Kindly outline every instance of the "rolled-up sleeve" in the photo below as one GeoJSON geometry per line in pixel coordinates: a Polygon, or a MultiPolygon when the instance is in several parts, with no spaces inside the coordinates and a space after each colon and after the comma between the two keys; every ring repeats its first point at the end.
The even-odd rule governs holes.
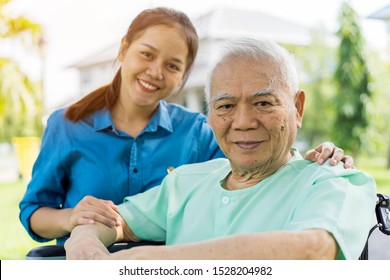
{"type": "Polygon", "coordinates": [[[35,211],[40,207],[46,206],[54,208],[61,208],[65,194],[65,190],[63,186],[62,181],[66,172],[63,163],[64,157],[62,153],[61,144],[57,142],[65,140],[58,135],[59,131],[56,119],[56,115],[52,115],[49,119],[42,140],[40,152],[35,163],[33,168],[31,181],[28,184],[26,192],[19,205],[20,211],[19,217],[22,224],[32,238],[39,242],[49,241],[50,239],[43,238],[37,235],[31,230],[30,223],[30,218],[34,211],[35,211]]]}

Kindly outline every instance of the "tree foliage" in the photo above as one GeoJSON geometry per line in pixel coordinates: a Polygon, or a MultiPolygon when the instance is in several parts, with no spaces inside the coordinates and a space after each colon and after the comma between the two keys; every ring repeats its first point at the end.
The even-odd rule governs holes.
{"type": "Polygon", "coordinates": [[[296,46],[295,48],[291,48],[297,59],[299,73],[300,87],[306,92],[306,100],[304,118],[302,127],[299,131],[298,140],[305,143],[306,147],[312,147],[322,142],[326,139],[330,140],[331,136],[332,126],[335,115],[334,105],[331,99],[334,97],[335,87],[332,74],[334,70],[335,60],[335,50],[327,44],[328,37],[328,31],[320,27],[311,31],[311,37],[312,41],[308,47],[296,46]]]}
{"type": "Polygon", "coordinates": [[[356,13],[347,1],[342,3],[340,14],[340,27],[336,35],[340,38],[340,43],[337,56],[337,67],[334,76],[337,88],[334,104],[336,109],[336,113],[334,127],[333,132],[333,138],[337,145],[343,148],[354,156],[358,155],[369,123],[369,119],[367,115],[367,106],[370,101],[372,93],[370,89],[370,76],[364,54],[365,43],[360,30],[359,19],[356,13]]]}
{"type": "MultiPolygon", "coordinates": [[[[0,142],[5,141],[10,141],[13,136],[40,136],[42,132],[43,99],[42,82],[34,82],[22,71],[17,63],[10,58],[0,57],[0,142]]],[[[12,0],[0,0],[0,40],[15,40],[31,48],[39,46],[41,35],[41,29],[39,24],[30,21],[26,18],[21,16],[15,17],[10,16],[6,11],[5,7],[12,0]]]]}

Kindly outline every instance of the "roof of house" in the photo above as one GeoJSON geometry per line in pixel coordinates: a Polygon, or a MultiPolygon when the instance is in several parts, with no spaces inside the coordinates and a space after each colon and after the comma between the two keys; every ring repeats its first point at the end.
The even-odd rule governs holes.
{"type": "Polygon", "coordinates": [[[74,68],[83,68],[88,67],[99,64],[113,61],[115,60],[118,54],[119,49],[119,45],[117,42],[116,44],[112,44],[101,50],[73,64],[69,65],[69,67],[74,68]]]}
{"type": "Polygon", "coordinates": [[[368,16],[368,18],[375,19],[385,20],[390,21],[390,4],[386,5],[388,6],[385,6],[372,14],[368,16]]]}
{"type": "MultiPolygon", "coordinates": [[[[213,10],[193,20],[199,34],[200,40],[214,39],[218,40],[232,37],[241,36],[256,38],[262,38],[272,40],[282,44],[304,45],[308,45],[311,40],[309,30],[297,24],[269,15],[256,11],[240,10],[228,8],[222,8],[213,10]]],[[[116,43],[80,61],[70,65],[70,67],[79,68],[87,67],[115,60],[118,53],[119,44],[116,43]]]]}
{"type": "Polygon", "coordinates": [[[196,26],[199,32],[200,39],[209,38],[221,39],[236,36],[243,36],[268,39],[281,43],[285,43],[297,45],[306,45],[310,43],[310,35],[308,29],[299,25],[274,16],[269,15],[258,11],[241,10],[228,8],[222,8],[213,10],[194,20],[196,26]]]}

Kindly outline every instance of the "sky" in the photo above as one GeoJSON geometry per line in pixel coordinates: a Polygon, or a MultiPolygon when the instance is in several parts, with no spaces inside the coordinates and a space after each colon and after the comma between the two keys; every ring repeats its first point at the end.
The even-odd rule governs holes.
{"type": "MultiPolygon", "coordinates": [[[[115,43],[119,43],[132,19],[143,9],[159,6],[166,6],[185,11],[192,19],[212,9],[224,7],[253,10],[257,10],[292,22],[307,27],[314,27],[323,26],[332,31],[336,31],[338,12],[342,0],[326,0],[322,1],[306,0],[211,0],[204,1],[182,0],[25,0],[15,0],[7,7],[9,12],[16,15],[24,15],[38,23],[42,24],[45,37],[45,64],[41,63],[37,56],[27,55],[16,48],[0,48],[0,56],[6,54],[14,56],[22,65],[22,69],[35,79],[39,79],[43,74],[45,82],[45,103],[47,108],[54,108],[68,101],[78,94],[78,72],[69,66],[115,43]]],[[[386,45],[385,25],[383,21],[369,19],[365,19],[369,15],[390,3],[390,0],[351,0],[351,4],[360,16],[364,19],[361,24],[368,44],[378,48],[386,45]]]]}

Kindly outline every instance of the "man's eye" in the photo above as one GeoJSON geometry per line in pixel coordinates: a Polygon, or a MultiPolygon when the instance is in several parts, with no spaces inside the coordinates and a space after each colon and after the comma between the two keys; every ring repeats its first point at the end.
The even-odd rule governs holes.
{"type": "Polygon", "coordinates": [[[273,105],[269,102],[265,101],[259,101],[261,102],[257,102],[256,105],[256,106],[263,107],[267,107],[273,105]]]}
{"type": "Polygon", "coordinates": [[[234,107],[234,105],[232,104],[223,104],[218,106],[217,105],[217,110],[228,110],[234,107]]]}

